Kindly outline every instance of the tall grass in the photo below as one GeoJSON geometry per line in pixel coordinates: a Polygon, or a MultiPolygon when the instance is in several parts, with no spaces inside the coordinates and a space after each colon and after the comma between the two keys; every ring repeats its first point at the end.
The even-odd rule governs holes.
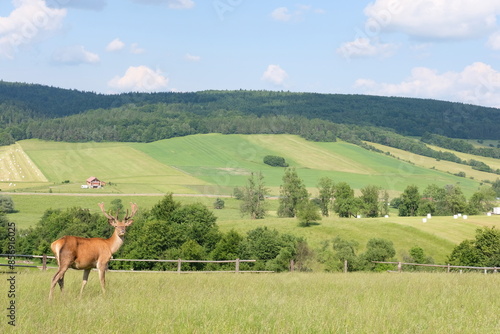
{"type": "MultiPolygon", "coordinates": [[[[386,273],[313,274],[309,273],[267,274],[184,274],[108,273],[108,290],[105,296],[101,295],[96,273],[93,272],[82,298],[78,298],[81,272],[69,271],[66,276],[66,290],[62,296],[58,290],[52,303],[47,300],[50,279],[54,272],[27,272],[17,274],[17,332],[22,333],[497,333],[500,329],[500,318],[497,313],[500,306],[500,276],[479,274],[415,273],[394,274],[386,273]]],[[[7,305],[6,294],[1,292],[1,305],[7,305]]],[[[0,325],[0,332],[8,327],[5,320],[0,325]]],[[[6,289],[3,280],[0,288],[6,289]]]]}

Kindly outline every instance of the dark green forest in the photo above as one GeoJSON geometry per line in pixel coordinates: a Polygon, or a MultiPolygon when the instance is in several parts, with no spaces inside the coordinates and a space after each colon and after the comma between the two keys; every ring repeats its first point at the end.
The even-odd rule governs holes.
{"type": "MultiPolygon", "coordinates": [[[[62,125],[70,125],[63,119],[69,116],[91,114],[81,122],[96,117],[96,109],[107,122],[118,126],[127,126],[137,121],[136,117],[129,118],[130,109],[142,108],[142,112],[148,112],[149,105],[163,105],[169,112],[165,117],[164,124],[177,123],[182,128],[171,131],[165,135],[182,135],[188,132],[205,130],[196,126],[196,119],[200,117],[212,117],[219,115],[227,118],[248,117],[257,119],[271,117],[277,118],[286,117],[324,120],[337,124],[342,124],[380,127],[390,129],[399,134],[407,136],[421,136],[427,132],[453,138],[500,139],[500,133],[497,129],[500,119],[500,109],[426,99],[356,95],[281,92],[275,91],[207,91],[183,93],[166,92],[160,93],[128,93],[111,95],[64,89],[34,84],[12,83],[0,81],[0,129],[14,134],[15,139],[40,136],[40,132],[26,130],[52,124],[46,122],[51,119],[62,125]],[[178,118],[190,119],[188,123],[177,120],[178,118]]],[[[92,132],[102,130],[93,123],[78,124],[85,131],[92,132]]],[[[122,133],[118,139],[130,141],[136,140],[122,133]]],[[[88,140],[84,138],[76,138],[72,140],[88,140]]],[[[72,122],[78,122],[73,118],[72,122]]]]}

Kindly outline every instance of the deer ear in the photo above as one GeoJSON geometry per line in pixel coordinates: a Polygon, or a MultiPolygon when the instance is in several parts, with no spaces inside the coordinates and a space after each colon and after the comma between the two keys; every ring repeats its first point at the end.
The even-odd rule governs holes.
{"type": "Polygon", "coordinates": [[[128,220],[127,222],[126,220],[125,226],[130,226],[133,222],[133,220],[128,220]]]}
{"type": "Polygon", "coordinates": [[[117,225],[114,219],[108,219],[108,222],[111,226],[116,227],[117,225]]]}

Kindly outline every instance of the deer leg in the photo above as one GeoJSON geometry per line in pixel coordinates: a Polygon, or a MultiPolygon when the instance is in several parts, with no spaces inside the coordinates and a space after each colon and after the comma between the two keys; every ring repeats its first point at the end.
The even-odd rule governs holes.
{"type": "Polygon", "coordinates": [[[97,266],[100,282],[103,294],[105,294],[105,272],[107,268],[107,263],[105,262],[103,263],[98,263],[97,266]]]}
{"type": "Polygon", "coordinates": [[[59,283],[61,291],[62,292],[63,291],[64,281],[64,275],[66,271],[69,268],[60,267],[57,272],[54,276],[51,282],[51,286],[49,294],[49,300],[51,300],[53,295],[53,291],[57,283],[58,284],[59,283]]]}
{"type": "Polygon", "coordinates": [[[80,297],[82,296],[83,290],[86,285],[88,281],[89,274],[91,270],[92,269],[85,269],[83,273],[83,277],[82,284],[80,292],[80,297]]]}
{"type": "Polygon", "coordinates": [[[59,279],[58,281],[57,281],[60,287],[61,292],[63,291],[64,285],[64,273],[59,279]]]}

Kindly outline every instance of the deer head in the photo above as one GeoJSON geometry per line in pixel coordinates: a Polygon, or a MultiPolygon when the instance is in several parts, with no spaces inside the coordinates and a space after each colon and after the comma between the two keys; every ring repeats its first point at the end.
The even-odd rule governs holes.
{"type": "Polygon", "coordinates": [[[138,207],[136,203],[131,203],[131,212],[129,216],[128,208],[126,214],[122,221],[119,220],[119,209],[117,212],[115,217],[106,212],[104,208],[104,203],[100,203],[98,204],[106,218],[108,219],[108,223],[115,228],[115,230],[119,236],[124,236],[126,229],[126,227],[130,226],[133,222],[133,218],[137,211],[138,207]]]}

